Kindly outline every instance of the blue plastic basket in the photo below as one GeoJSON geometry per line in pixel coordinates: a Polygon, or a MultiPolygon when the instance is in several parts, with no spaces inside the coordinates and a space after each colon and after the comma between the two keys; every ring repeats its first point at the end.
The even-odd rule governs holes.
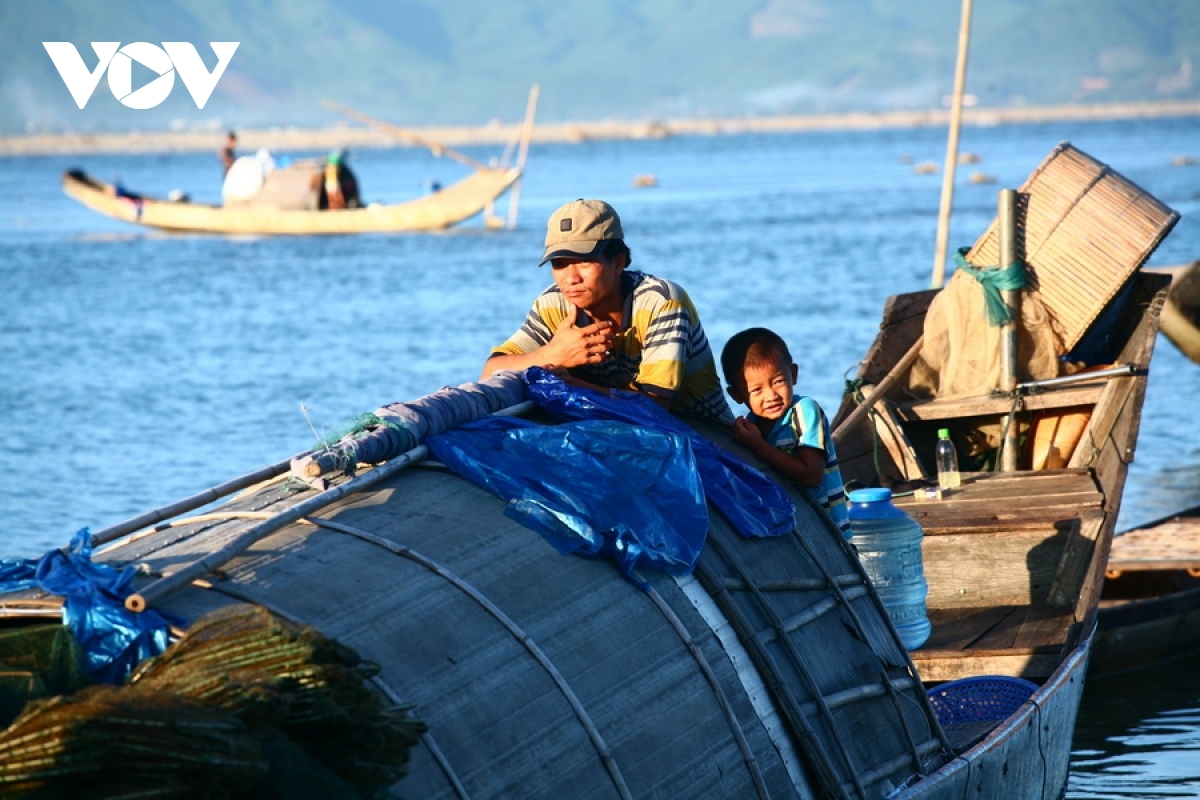
{"type": "Polygon", "coordinates": [[[930,690],[928,696],[940,724],[946,726],[974,722],[998,722],[1010,716],[1036,691],[1037,685],[1025,679],[1003,676],[977,676],[949,682],[930,690]]]}

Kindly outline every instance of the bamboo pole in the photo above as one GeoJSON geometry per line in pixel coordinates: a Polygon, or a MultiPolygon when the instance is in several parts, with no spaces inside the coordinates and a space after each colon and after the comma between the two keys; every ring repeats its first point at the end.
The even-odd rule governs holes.
{"type": "MultiPolygon", "coordinates": [[[[1016,388],[1018,363],[1017,340],[1020,296],[1018,290],[1001,290],[1001,296],[1011,318],[1002,326],[1000,336],[1000,364],[1001,368],[1000,389],[1005,393],[1011,392],[1016,388]]],[[[999,231],[999,263],[996,269],[1004,269],[1019,260],[1016,218],[1016,192],[1011,189],[1003,189],[999,192],[998,205],[999,231]]],[[[1007,414],[1002,428],[1004,436],[1001,444],[1000,472],[1012,472],[1017,470],[1019,439],[1015,414],[1007,414]]]]}
{"type": "Polygon", "coordinates": [[[948,140],[940,203],[931,288],[941,288],[944,282],[946,253],[948,244],[949,229],[958,154],[959,133],[961,126],[963,92],[965,84],[972,9],[972,0],[963,0],[961,15],[954,88],[951,109],[948,140]]]}
{"type": "Polygon", "coordinates": [[[288,459],[233,479],[174,503],[142,514],[99,531],[93,535],[93,545],[102,545],[146,527],[166,520],[195,509],[240,490],[275,477],[288,471],[292,459],[288,459]]]}
{"type": "Polygon", "coordinates": [[[352,480],[327,490],[274,516],[270,519],[248,529],[221,548],[153,582],[126,598],[125,606],[128,610],[141,613],[153,602],[189,584],[195,579],[222,566],[268,535],[352,493],[369,487],[423,459],[429,451],[425,445],[420,445],[374,469],[360,474],[352,480]]]}
{"type": "Polygon", "coordinates": [[[436,156],[444,156],[477,170],[487,169],[486,165],[467,155],[440,144],[424,138],[413,132],[395,125],[383,121],[333,101],[323,100],[321,104],[332,110],[381,130],[390,135],[395,136],[417,146],[428,148],[436,156]]]}
{"type": "MultiPolygon", "coordinates": [[[[540,93],[540,88],[539,84],[533,84],[528,97],[526,112],[522,129],[516,164],[516,168],[523,174],[533,130],[536,108],[540,93]]],[[[511,230],[516,228],[522,179],[518,178],[511,187],[508,208],[507,228],[511,230]]]]}
{"type": "Polygon", "coordinates": [[[923,341],[923,334],[914,343],[885,377],[853,412],[851,412],[832,434],[833,441],[836,445],[844,436],[876,403],[892,386],[895,382],[907,372],[921,352],[923,341]]]}
{"type": "MultiPolygon", "coordinates": [[[[266,536],[348,495],[369,487],[425,458],[428,452],[426,445],[421,444],[369,471],[361,473],[350,481],[327,490],[278,514],[238,535],[223,547],[147,585],[139,592],[130,595],[125,602],[126,609],[135,612],[144,611],[150,603],[187,585],[197,578],[222,566],[266,536]]],[[[533,404],[529,401],[524,401],[492,412],[492,416],[516,416],[530,409],[533,404]]],[[[282,463],[290,468],[291,460],[282,463]]]]}

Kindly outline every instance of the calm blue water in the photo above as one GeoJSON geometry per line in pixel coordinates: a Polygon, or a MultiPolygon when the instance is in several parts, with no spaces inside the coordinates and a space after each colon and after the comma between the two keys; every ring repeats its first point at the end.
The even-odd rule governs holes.
{"type": "MultiPolygon", "coordinates": [[[[716,349],[735,331],[752,324],[771,326],[788,339],[800,365],[802,389],[833,413],[846,377],[874,337],[885,297],[929,286],[941,177],[915,175],[905,159],[943,161],[945,131],[898,130],[609,142],[532,147],[516,230],[486,233],[477,220],[448,234],[274,239],[160,235],[111,221],[72,202],[58,189],[61,171],[74,166],[152,194],[183,188],[199,200],[218,200],[220,172],[215,154],[0,159],[0,369],[0,417],[4,439],[0,462],[0,557],[31,557],[63,543],[82,525],[96,530],[295,454],[360,412],[475,378],[488,351],[515,328],[549,276],[537,268],[545,216],[567,199],[590,196],[608,199],[622,215],[636,266],[680,281],[693,295],[716,349]],[[633,176],[654,173],[658,188],[631,189],[633,176]]],[[[1200,167],[1171,167],[1176,155],[1200,155],[1200,120],[968,128],[960,149],[981,154],[981,164],[960,167],[950,245],[971,245],[995,214],[997,188],[1018,186],[1059,141],[1068,140],[1171,204],[1184,218],[1148,263],[1172,266],[1200,258],[1200,167]],[[977,168],[998,178],[995,185],[969,185],[966,174],[977,168]]],[[[1119,686],[1132,709],[1088,702],[1071,798],[1200,796],[1200,672],[1175,669],[1151,683],[1119,686]]],[[[1200,371],[1164,340],[1155,355],[1137,455],[1130,473],[1120,526],[1127,527],[1200,502],[1200,445],[1192,410],[1200,390],[1200,371]]],[[[419,193],[428,179],[456,180],[458,165],[412,150],[353,152],[366,199],[393,202],[419,193]]]]}

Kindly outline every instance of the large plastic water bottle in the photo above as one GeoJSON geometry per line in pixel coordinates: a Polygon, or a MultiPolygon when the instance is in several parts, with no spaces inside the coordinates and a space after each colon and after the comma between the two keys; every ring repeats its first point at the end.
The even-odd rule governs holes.
{"type": "Polygon", "coordinates": [[[921,547],[923,532],[919,524],[891,502],[892,492],[887,488],[858,489],[849,493],[849,513],[853,544],[905,647],[910,650],[917,649],[928,640],[931,630],[926,608],[927,583],[924,577],[921,547]]]}

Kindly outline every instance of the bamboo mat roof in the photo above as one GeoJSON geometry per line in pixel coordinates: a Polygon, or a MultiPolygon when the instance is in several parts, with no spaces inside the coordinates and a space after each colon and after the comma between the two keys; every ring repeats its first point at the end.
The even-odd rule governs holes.
{"type": "MultiPolygon", "coordinates": [[[[1029,288],[1040,291],[1048,311],[1062,329],[1066,351],[1074,347],[1104,308],[1178,221],[1180,215],[1126,178],[1065,141],[1056,147],[1018,190],[1017,215],[1018,236],[1023,239],[1024,260],[1029,270],[1029,288]]],[[[999,219],[995,219],[966,256],[969,261],[979,267],[999,264],[999,219]]]]}

